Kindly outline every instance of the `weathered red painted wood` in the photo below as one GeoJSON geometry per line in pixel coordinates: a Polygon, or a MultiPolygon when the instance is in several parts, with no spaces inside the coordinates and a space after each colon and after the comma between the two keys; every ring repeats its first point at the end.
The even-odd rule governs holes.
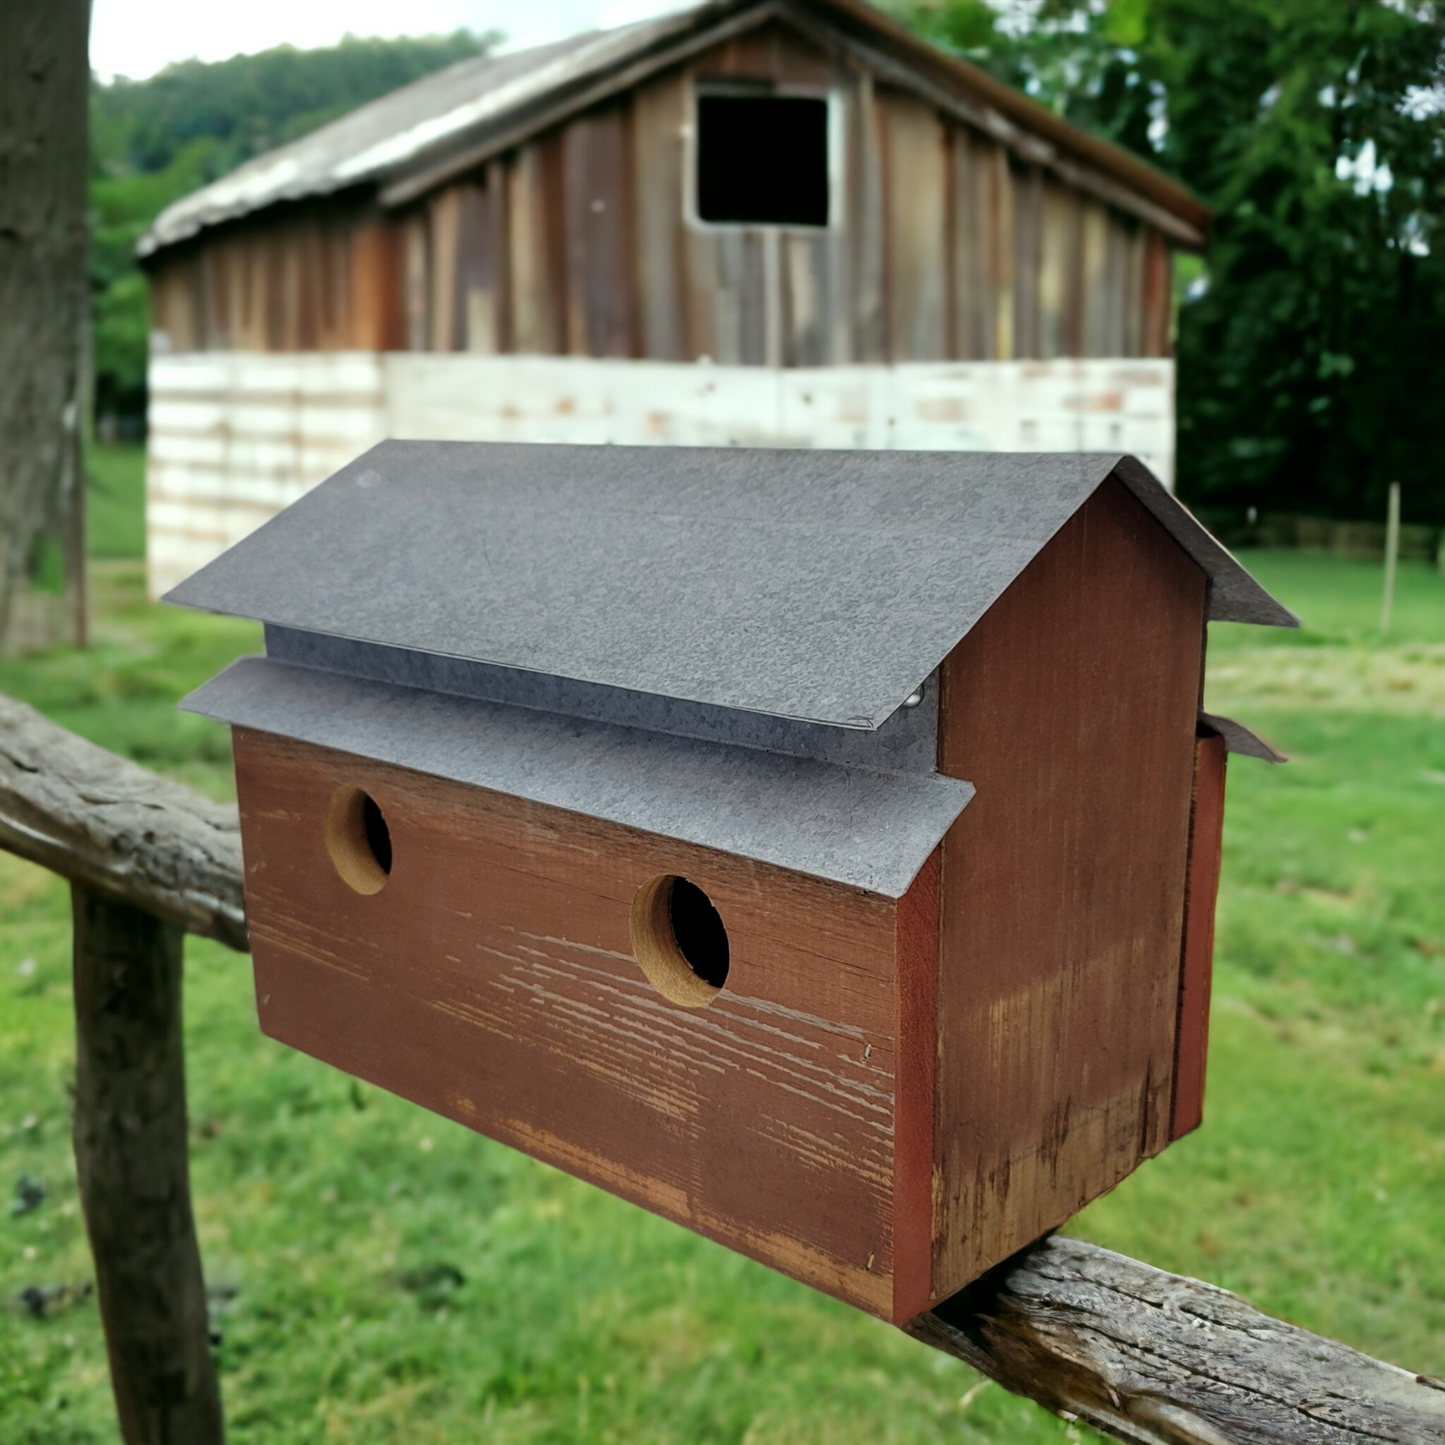
{"type": "Polygon", "coordinates": [[[947,1296],[1114,1185],[1168,1139],[1189,813],[1205,603],[1205,576],[1119,482],[1106,481],[957,647],[942,671],[940,770],[973,781],[978,791],[943,843],[933,1294],[947,1296]]]}
{"type": "Polygon", "coordinates": [[[936,1002],[939,973],[939,890],[941,855],[936,849],[897,907],[897,999],[893,1237],[893,1323],[902,1323],[928,1308],[931,1300],[936,1064],[938,1050],[936,1002]]]}
{"type": "MultiPolygon", "coordinates": [[[[267,1034],[630,1199],[867,1310],[889,1318],[893,1309],[897,905],[891,900],[696,847],[245,729],[234,732],[259,1020],[267,1034]],[[732,957],[726,988],[710,1006],[691,1010],[666,1002],[646,980],[632,955],[628,916],[637,888],[659,873],[682,874],[706,891],[727,925],[732,957]],[[390,830],[394,864],[380,891],[364,897],[342,881],[325,850],[325,813],[333,791],[360,786],[379,804],[390,830]]],[[[908,1047],[918,1054],[917,1016],[908,1047]]]]}
{"type": "Polygon", "coordinates": [[[1206,1066],[1216,903],[1221,863],[1227,749],[1223,738],[1212,732],[1196,740],[1189,855],[1184,911],[1183,945],[1179,987],[1174,1084],[1169,1137],[1171,1141],[1199,1126],[1202,1121],[1206,1066]]]}

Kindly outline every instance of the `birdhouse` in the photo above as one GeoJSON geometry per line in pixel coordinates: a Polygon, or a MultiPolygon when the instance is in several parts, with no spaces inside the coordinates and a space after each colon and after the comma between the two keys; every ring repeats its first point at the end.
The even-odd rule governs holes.
{"type": "Polygon", "coordinates": [[[259,1020],[268,1035],[611,1191],[886,1319],[906,1320],[1070,1216],[1199,1121],[1226,750],[1277,756],[1239,725],[1200,713],[1207,621],[1295,624],[1137,460],[1115,455],[782,451],[387,442],[366,453],[173,591],[170,600],[265,622],[266,656],[238,660],[182,705],[232,724],[259,1020]]]}

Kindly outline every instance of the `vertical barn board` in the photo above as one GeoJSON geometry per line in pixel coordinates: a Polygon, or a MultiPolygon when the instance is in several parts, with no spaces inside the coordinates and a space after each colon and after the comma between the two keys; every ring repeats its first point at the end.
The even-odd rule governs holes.
{"type": "MultiPolygon", "coordinates": [[[[775,235],[770,246],[768,231],[762,228],[741,228],[730,232],[721,252],[735,266],[733,303],[737,309],[738,331],[738,353],[731,359],[746,365],[774,364],[769,345],[773,335],[771,303],[776,293],[776,262],[777,253],[775,235]]],[[[718,326],[721,332],[723,323],[720,316],[718,326]]]]}
{"type": "Polygon", "coordinates": [[[266,1033],[579,1176],[886,1318],[892,1305],[896,904],[892,900],[596,820],[240,728],[235,743],[259,1018],[266,1033]],[[670,1005],[648,985],[633,956],[628,915],[639,887],[660,873],[682,874],[704,889],[727,925],[731,958],[726,988],[707,1008],[670,1005]],[[325,816],[334,788],[360,786],[378,803],[390,829],[393,868],[380,892],[362,897],[340,880],[326,853],[325,816]]]}
{"type": "Polygon", "coordinates": [[[563,165],[562,130],[556,129],[543,135],[534,143],[540,158],[539,168],[543,278],[546,306],[547,326],[543,349],[555,355],[565,355],[567,351],[567,317],[568,295],[567,250],[563,165]]]}
{"type": "MultiPolygon", "coordinates": [[[[747,234],[740,228],[696,229],[695,254],[709,253],[713,261],[715,281],[704,301],[711,316],[707,330],[713,340],[712,360],[724,365],[755,364],[761,360],[762,340],[761,265],[753,267],[756,291],[752,298],[752,312],[749,316],[747,234]],[[756,337],[758,356],[748,355],[747,341],[756,337]]],[[[698,276],[706,274],[705,265],[698,268],[698,276]]]]}
{"type": "Polygon", "coordinates": [[[1173,290],[1172,259],[1168,242],[1158,230],[1150,227],[1147,231],[1144,344],[1142,355],[1150,357],[1164,357],[1170,355],[1173,320],[1173,290]]]}
{"type": "Polygon", "coordinates": [[[354,349],[379,351],[401,349],[404,337],[401,284],[396,252],[397,232],[389,220],[382,216],[370,215],[359,220],[352,239],[349,270],[350,313],[347,346],[354,349]]]}
{"type": "Polygon", "coordinates": [[[1110,209],[1108,213],[1106,280],[1109,302],[1106,318],[1106,349],[1103,354],[1114,357],[1126,357],[1128,264],[1128,233],[1126,219],[1117,211],[1110,209]]]}
{"type": "Polygon", "coordinates": [[[1109,213],[1102,203],[1086,197],[1082,204],[1081,228],[1082,356],[1098,357],[1109,355],[1109,319],[1111,307],[1117,304],[1110,290],[1108,269],[1109,213]]]}
{"type": "Polygon", "coordinates": [[[195,350],[191,310],[187,303],[183,253],[177,248],[152,265],[150,284],[153,329],[163,337],[165,349],[178,352],[195,350]]]}
{"type": "Polygon", "coordinates": [[[259,227],[250,237],[247,248],[248,302],[248,340],[246,349],[255,353],[270,350],[270,252],[269,237],[266,228],[259,227]]]}
{"type": "Polygon", "coordinates": [[[567,352],[574,355],[627,357],[634,354],[635,281],[631,161],[631,110],[626,103],[615,103],[572,120],[562,132],[562,151],[565,234],[567,257],[567,352]]]}
{"type": "Polygon", "coordinates": [[[1009,361],[1020,355],[1017,345],[1015,276],[1018,268],[1016,213],[1014,175],[1006,148],[999,144],[989,144],[990,162],[987,169],[987,220],[991,266],[989,294],[993,309],[994,339],[990,359],[1009,361]]]}
{"type": "Polygon", "coordinates": [[[457,280],[459,332],[457,349],[476,354],[492,355],[498,351],[496,293],[496,261],[492,211],[494,192],[487,182],[495,176],[495,166],[490,178],[485,170],[475,179],[459,187],[457,280]]]}
{"type": "Polygon", "coordinates": [[[487,219],[490,238],[489,246],[492,308],[497,353],[516,351],[514,307],[512,303],[514,268],[511,241],[512,234],[511,205],[513,190],[511,178],[512,162],[504,158],[490,162],[486,169],[487,219]]]}
{"type": "Polygon", "coordinates": [[[993,198],[997,147],[967,127],[956,128],[955,233],[960,251],[956,287],[962,331],[963,356],[973,360],[989,360],[999,354],[999,306],[995,273],[998,268],[996,210],[993,198]]]}
{"type": "Polygon", "coordinates": [[[324,230],[314,213],[298,217],[293,240],[297,259],[296,272],[298,293],[295,300],[298,321],[294,349],[301,351],[316,351],[324,348],[325,315],[324,311],[327,286],[324,230]]]}
{"type": "Polygon", "coordinates": [[[833,237],[828,231],[786,233],[780,238],[783,262],[783,327],[784,339],[782,364],[790,366],[813,366],[826,364],[831,361],[827,320],[833,290],[830,264],[833,254],[833,237]]]}
{"type": "Polygon", "coordinates": [[[537,144],[521,146],[509,171],[509,252],[511,264],[511,309],[514,350],[524,353],[545,353],[550,351],[550,300],[547,290],[545,222],[542,199],[541,158],[537,144]]]}
{"type": "Polygon", "coordinates": [[[977,795],[946,836],[943,851],[937,1138],[939,1182],[934,1223],[934,1295],[951,1294],[988,1265],[1057,1226],[1163,1146],[1168,1137],[1182,924],[1181,880],[1186,860],[1206,588],[1204,574],[1121,484],[1110,478],[1072,518],[949,656],[942,671],[939,771],[975,782],[977,795]]]}
{"type": "Polygon", "coordinates": [[[725,283],[724,267],[719,251],[719,232],[707,231],[695,224],[687,224],[684,231],[685,308],[682,320],[687,360],[719,360],[724,353],[736,356],[739,350],[736,306],[728,308],[720,305],[720,292],[725,283]],[[720,335],[718,325],[720,318],[726,323],[726,333],[720,335]]]}
{"type": "Polygon", "coordinates": [[[878,95],[886,151],[887,291],[889,298],[889,358],[893,361],[941,361],[945,359],[948,306],[945,277],[948,264],[945,248],[948,195],[944,125],[935,108],[902,91],[888,90],[878,95]]]}
{"type": "Polygon", "coordinates": [[[1038,357],[1051,359],[1071,354],[1071,319],[1076,241],[1077,213],[1074,194],[1052,181],[1043,181],[1040,213],[1038,311],[1038,357]]]}
{"type": "Polygon", "coordinates": [[[854,310],[852,358],[857,362],[879,362],[887,357],[886,242],[883,147],[881,140],[879,105],[871,74],[863,73],[857,78],[857,104],[849,131],[850,147],[849,225],[854,235],[852,291],[854,310]]]}
{"type": "Polygon", "coordinates": [[[988,354],[983,325],[985,292],[983,274],[984,254],[978,225],[980,210],[977,196],[978,168],[970,129],[950,124],[949,131],[951,170],[951,242],[949,260],[951,274],[952,324],[956,357],[960,359],[980,359],[988,354]]]}
{"type": "Polygon", "coordinates": [[[223,249],[216,247],[205,247],[202,253],[203,266],[202,273],[206,319],[207,349],[228,350],[232,345],[228,320],[227,298],[225,288],[226,259],[223,249]]]}
{"type": "Polygon", "coordinates": [[[947,157],[942,120],[935,108],[904,92],[890,89],[879,94],[886,153],[887,288],[889,300],[889,354],[892,361],[934,361],[946,358],[946,211],[948,203],[947,157]]]}
{"type": "Polygon", "coordinates": [[[1145,354],[1145,321],[1147,228],[1132,219],[1128,223],[1128,242],[1126,250],[1126,277],[1124,297],[1125,327],[1123,355],[1137,357],[1145,354]]]}
{"type": "Polygon", "coordinates": [[[1042,243],[1043,180],[1041,168],[1031,164],[1015,175],[1014,193],[1016,266],[1014,280],[1014,356],[1020,359],[1034,359],[1040,357],[1040,270],[1042,243]]]}
{"type": "Polygon", "coordinates": [[[406,349],[413,351],[429,351],[431,326],[430,311],[430,290],[428,274],[429,247],[427,219],[422,210],[414,209],[406,214],[401,223],[402,233],[404,293],[406,328],[406,349]]]}
{"type": "Polygon", "coordinates": [[[635,204],[636,269],[641,355],[653,360],[676,361],[691,359],[685,346],[683,274],[684,243],[684,128],[687,118],[686,76],[679,70],[643,83],[633,95],[633,164],[635,204]]]}
{"type": "Polygon", "coordinates": [[[1216,901],[1221,864],[1227,752],[1223,737],[1212,733],[1197,739],[1186,885],[1182,957],[1178,995],[1178,1019],[1170,1139],[1178,1138],[1201,1124],[1204,1099],[1216,901]]]}
{"type": "Polygon", "coordinates": [[[522,147],[510,174],[510,253],[512,276],[512,318],[515,351],[558,355],[566,351],[566,262],[562,194],[562,159],[560,134],[550,133],[522,147]]]}
{"type": "Polygon", "coordinates": [[[457,186],[450,186],[431,195],[428,199],[429,266],[430,300],[429,350],[444,352],[460,350],[459,304],[457,278],[459,252],[460,198],[457,186]]]}

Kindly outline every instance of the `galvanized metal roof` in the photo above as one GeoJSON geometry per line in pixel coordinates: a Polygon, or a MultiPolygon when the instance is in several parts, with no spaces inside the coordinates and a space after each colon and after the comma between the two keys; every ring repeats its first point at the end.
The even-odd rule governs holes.
{"type": "Polygon", "coordinates": [[[862,0],[703,0],[663,16],[501,56],[469,59],[386,95],[283,147],[270,151],[164,209],[136,247],[142,256],[275,204],[362,186],[379,187],[384,204],[398,204],[578,110],[740,30],[780,17],[849,51],[861,62],[886,72],[890,84],[912,84],[944,107],[955,109],[1038,164],[1065,166],[1081,161],[1110,177],[1116,202],[1140,197],[1151,220],[1187,244],[1198,244],[1209,210],[1185,189],[1128,151],[1074,129],[1051,112],[966,62],[932,47],[862,0]]]}
{"type": "Polygon", "coordinates": [[[350,677],[259,657],[240,660],[181,702],[187,710],[750,858],[898,898],[974,794],[972,784],[936,775],[845,767],[809,758],[709,741],[350,677]]]}
{"type": "Polygon", "coordinates": [[[1211,618],[1295,626],[1294,616],[1268,595],[1136,459],[1116,455],[753,450],[387,441],[362,456],[168,594],[168,600],[283,627],[710,705],[841,727],[877,729],[917,688],[1099,485],[1113,475],[1129,489],[1209,576],[1211,618]]]}

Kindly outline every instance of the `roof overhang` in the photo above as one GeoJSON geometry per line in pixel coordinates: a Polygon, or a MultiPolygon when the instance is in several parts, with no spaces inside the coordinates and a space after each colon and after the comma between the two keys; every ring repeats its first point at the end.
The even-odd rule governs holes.
{"type": "Polygon", "coordinates": [[[833,728],[878,729],[923,682],[1101,484],[1114,477],[1138,499],[1209,579],[1207,614],[1212,619],[1290,626],[1297,620],[1254,580],[1139,461],[1115,454],[783,450],[389,441],[363,455],[169,593],[167,600],[285,628],[833,728]]]}
{"type": "Polygon", "coordinates": [[[254,657],[240,659],[181,702],[184,710],[703,846],[895,898],[902,894],[974,794],[972,783],[934,774],[881,771],[409,687],[254,657]]]}

